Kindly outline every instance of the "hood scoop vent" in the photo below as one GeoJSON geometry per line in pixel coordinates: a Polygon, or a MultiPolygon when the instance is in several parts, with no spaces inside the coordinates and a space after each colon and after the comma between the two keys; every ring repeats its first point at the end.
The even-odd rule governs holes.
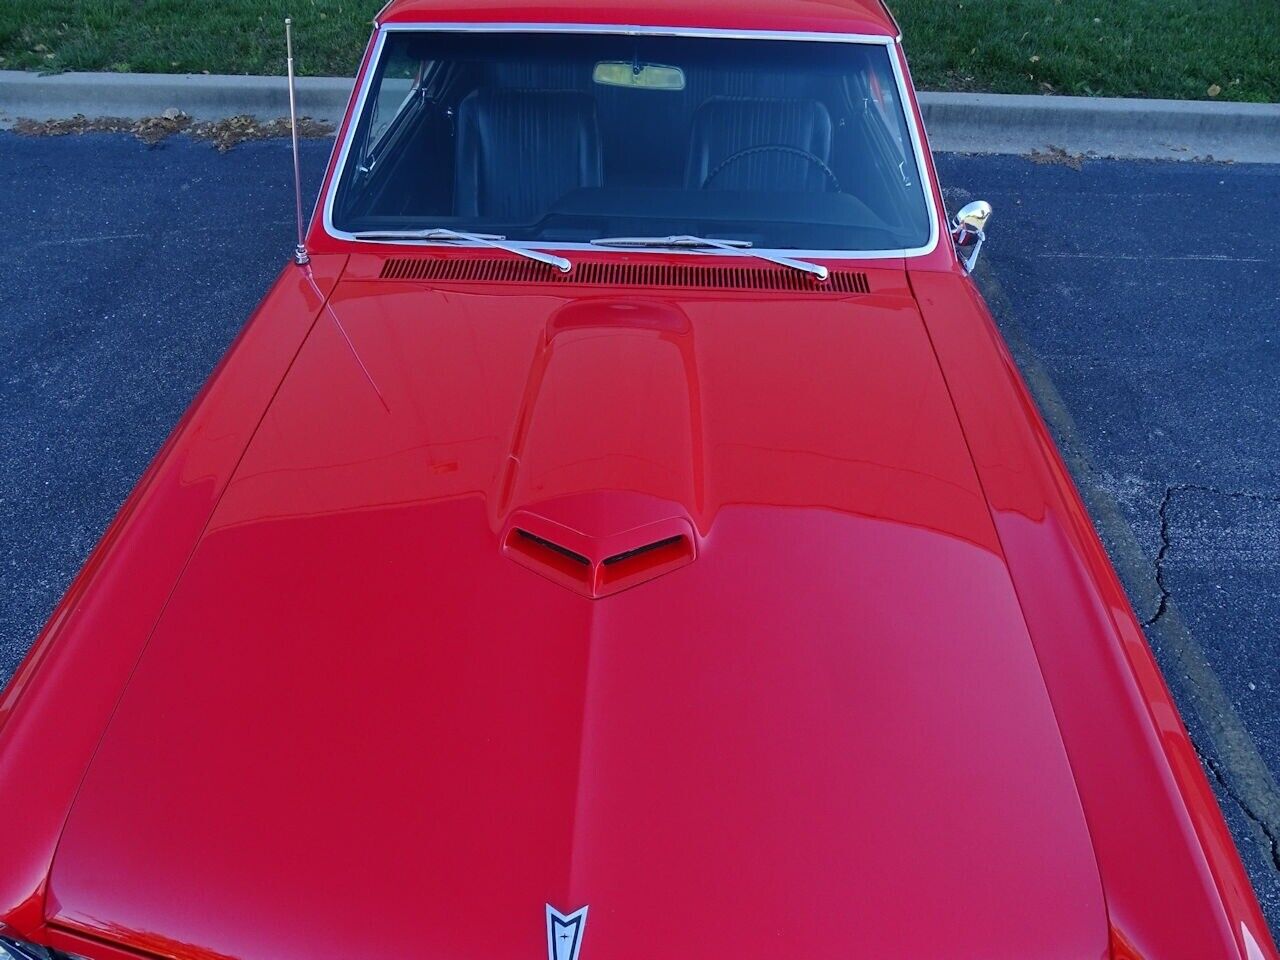
{"type": "Polygon", "coordinates": [[[696,559],[697,547],[691,530],[683,520],[671,520],[643,526],[616,536],[593,538],[537,515],[523,512],[513,518],[502,541],[502,551],[508,558],[542,576],[592,599],[608,596],[675,570],[696,559]]]}
{"type": "Polygon", "coordinates": [[[549,283],[591,286],[665,287],[853,294],[868,294],[871,288],[867,275],[859,271],[833,269],[825,283],[797,270],[755,266],[727,266],[626,261],[586,261],[576,263],[571,273],[565,274],[545,264],[522,259],[457,258],[392,258],[384,261],[379,276],[381,280],[505,283],[549,283]]]}
{"type": "Polygon", "coordinates": [[[517,543],[509,543],[508,547],[537,562],[559,568],[568,563],[584,568],[588,568],[592,565],[589,558],[552,541],[520,528],[513,528],[512,535],[516,539],[517,543]]]}

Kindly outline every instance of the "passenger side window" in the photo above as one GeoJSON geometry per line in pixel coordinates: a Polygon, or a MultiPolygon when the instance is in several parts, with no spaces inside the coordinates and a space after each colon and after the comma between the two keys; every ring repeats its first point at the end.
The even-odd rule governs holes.
{"type": "Polygon", "coordinates": [[[898,96],[896,83],[887,62],[872,63],[865,72],[849,79],[855,92],[852,100],[862,99],[865,105],[868,134],[878,141],[886,156],[895,166],[904,186],[912,186],[911,169],[914,165],[911,146],[905,124],[905,109],[898,96]]]}

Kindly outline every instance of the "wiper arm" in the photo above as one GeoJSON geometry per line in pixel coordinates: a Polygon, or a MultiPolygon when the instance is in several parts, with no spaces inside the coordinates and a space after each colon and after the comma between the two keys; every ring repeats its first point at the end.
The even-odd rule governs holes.
{"type": "Polygon", "coordinates": [[[389,240],[420,240],[444,242],[471,242],[501,249],[510,253],[550,265],[565,273],[572,269],[572,263],[565,258],[503,242],[506,238],[502,235],[463,232],[445,228],[430,228],[418,230],[384,230],[362,231],[351,234],[355,239],[368,241],[389,240]]]}
{"type": "Polygon", "coordinates": [[[714,249],[745,256],[755,257],[810,274],[822,282],[829,278],[829,270],[822,265],[750,249],[752,245],[749,241],[717,239],[686,235],[676,235],[664,237],[625,237],[599,238],[589,241],[594,245],[611,247],[697,249],[714,249]]]}

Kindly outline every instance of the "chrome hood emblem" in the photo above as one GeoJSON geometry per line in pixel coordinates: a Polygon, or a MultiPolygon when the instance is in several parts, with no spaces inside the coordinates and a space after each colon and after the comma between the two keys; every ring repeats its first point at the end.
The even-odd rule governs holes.
{"type": "Polygon", "coordinates": [[[548,960],[578,960],[586,923],[588,907],[584,906],[570,914],[563,914],[547,903],[546,911],[548,960]]]}

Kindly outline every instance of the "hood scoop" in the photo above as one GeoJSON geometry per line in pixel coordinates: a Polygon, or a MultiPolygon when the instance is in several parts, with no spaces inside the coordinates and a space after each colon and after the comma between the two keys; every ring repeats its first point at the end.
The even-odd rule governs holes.
{"type": "Polygon", "coordinates": [[[635,526],[614,534],[594,535],[539,512],[520,510],[513,514],[502,536],[502,551],[509,559],[554,582],[592,599],[598,599],[634,587],[680,568],[697,558],[697,543],[691,523],[684,517],[672,516],[635,526]]]}
{"type": "Polygon", "coordinates": [[[573,270],[566,275],[548,265],[521,259],[456,258],[392,258],[384,261],[379,276],[380,280],[505,283],[545,282],[585,286],[702,288],[724,290],[754,290],[848,294],[870,294],[868,275],[862,271],[831,269],[828,281],[820,282],[808,274],[784,268],[625,261],[584,261],[575,263],[573,270]]]}

